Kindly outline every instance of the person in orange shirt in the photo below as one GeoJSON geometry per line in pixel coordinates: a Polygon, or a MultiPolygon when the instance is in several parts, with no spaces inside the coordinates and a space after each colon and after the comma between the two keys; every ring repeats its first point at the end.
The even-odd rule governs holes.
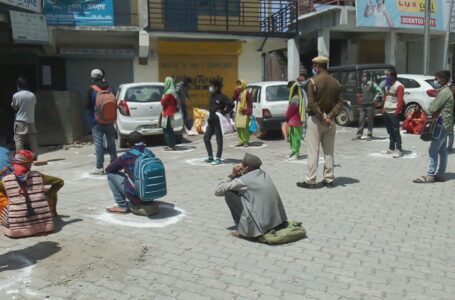
{"type": "Polygon", "coordinates": [[[421,107],[418,104],[415,109],[413,113],[408,115],[406,119],[404,120],[402,128],[408,133],[413,134],[421,134],[424,125],[426,120],[426,116],[425,112],[423,112],[421,107]]]}

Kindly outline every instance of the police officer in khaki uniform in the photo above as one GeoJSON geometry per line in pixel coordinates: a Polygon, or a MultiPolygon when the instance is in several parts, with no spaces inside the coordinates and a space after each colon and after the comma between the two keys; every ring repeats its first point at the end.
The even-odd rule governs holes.
{"type": "Polygon", "coordinates": [[[317,56],[312,60],[314,77],[309,80],[308,87],[308,104],[307,111],[309,115],[307,125],[306,139],[308,146],[308,172],[305,180],[301,182],[297,182],[297,186],[303,188],[315,188],[319,157],[319,148],[321,144],[325,159],[323,177],[323,185],[329,187],[333,187],[334,175],[334,147],[336,128],[334,118],[344,103],[340,97],[341,86],[336,79],[331,76],[327,71],[328,57],[322,56],[317,56]]]}

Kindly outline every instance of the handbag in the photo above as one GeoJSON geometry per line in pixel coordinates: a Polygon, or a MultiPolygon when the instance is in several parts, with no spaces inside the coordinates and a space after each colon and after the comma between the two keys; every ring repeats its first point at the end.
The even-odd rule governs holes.
{"type": "Polygon", "coordinates": [[[420,137],[423,141],[430,141],[434,139],[440,139],[442,135],[443,130],[442,117],[437,117],[433,118],[428,118],[425,123],[421,134],[420,137]]]}
{"type": "Polygon", "coordinates": [[[251,133],[255,133],[257,130],[257,125],[256,118],[252,115],[251,114],[248,130],[251,133]]]}
{"type": "Polygon", "coordinates": [[[218,112],[216,112],[216,116],[217,115],[219,120],[222,133],[224,135],[235,132],[234,131],[234,128],[230,120],[230,119],[229,115],[224,115],[218,112]]]}

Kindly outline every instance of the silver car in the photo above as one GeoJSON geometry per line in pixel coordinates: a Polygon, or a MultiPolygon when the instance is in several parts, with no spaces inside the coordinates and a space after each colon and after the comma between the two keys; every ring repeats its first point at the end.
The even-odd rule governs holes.
{"type": "MultiPolygon", "coordinates": [[[[159,123],[160,114],[162,109],[161,103],[161,99],[164,92],[164,84],[157,82],[152,82],[148,83],[130,83],[120,85],[117,93],[118,105],[118,114],[116,123],[116,127],[118,132],[119,144],[121,148],[127,147],[126,142],[127,135],[134,131],[139,131],[143,136],[158,135],[162,135],[163,131],[159,123]]],[[[175,126],[174,130],[177,135],[177,139],[180,140],[183,133],[183,121],[180,111],[175,116],[175,126]]]]}

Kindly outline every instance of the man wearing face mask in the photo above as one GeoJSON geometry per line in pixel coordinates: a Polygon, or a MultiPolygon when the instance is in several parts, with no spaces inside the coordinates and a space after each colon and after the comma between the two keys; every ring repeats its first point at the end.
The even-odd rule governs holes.
{"type": "Polygon", "coordinates": [[[233,218],[237,229],[233,234],[235,236],[242,236],[251,238],[255,238],[278,226],[287,221],[286,213],[282,202],[278,192],[272,180],[269,175],[259,168],[263,164],[259,157],[246,153],[241,164],[234,166],[231,174],[223,181],[219,183],[215,193],[216,196],[224,196],[233,218]]]}
{"type": "Polygon", "coordinates": [[[397,79],[397,71],[390,71],[385,80],[385,100],[383,110],[383,114],[384,122],[390,139],[389,148],[385,153],[388,154],[393,154],[393,158],[399,158],[403,156],[402,147],[402,143],[400,131],[400,125],[399,116],[404,106],[404,87],[397,79]]]}
{"type": "Polygon", "coordinates": [[[221,80],[216,79],[212,79],[210,82],[209,92],[211,96],[209,104],[209,115],[208,122],[206,130],[204,137],[204,141],[206,149],[208,154],[208,158],[204,162],[212,164],[220,164],[222,163],[221,159],[223,147],[223,134],[221,128],[220,121],[216,113],[218,112],[225,115],[231,112],[234,106],[232,101],[225,95],[221,92],[222,86],[221,80]],[[217,149],[216,157],[214,160],[212,147],[211,143],[211,139],[214,134],[216,135],[217,149]]]}
{"type": "Polygon", "coordinates": [[[334,175],[334,147],[336,128],[334,118],[344,103],[340,97],[341,86],[335,78],[330,75],[327,71],[328,58],[324,56],[318,56],[313,59],[313,74],[316,75],[309,80],[308,89],[308,100],[307,111],[308,113],[306,137],[308,146],[308,172],[305,180],[301,182],[297,182],[297,186],[303,188],[315,188],[319,157],[319,148],[321,144],[325,159],[323,177],[323,185],[329,187],[333,187],[334,175]]]}

